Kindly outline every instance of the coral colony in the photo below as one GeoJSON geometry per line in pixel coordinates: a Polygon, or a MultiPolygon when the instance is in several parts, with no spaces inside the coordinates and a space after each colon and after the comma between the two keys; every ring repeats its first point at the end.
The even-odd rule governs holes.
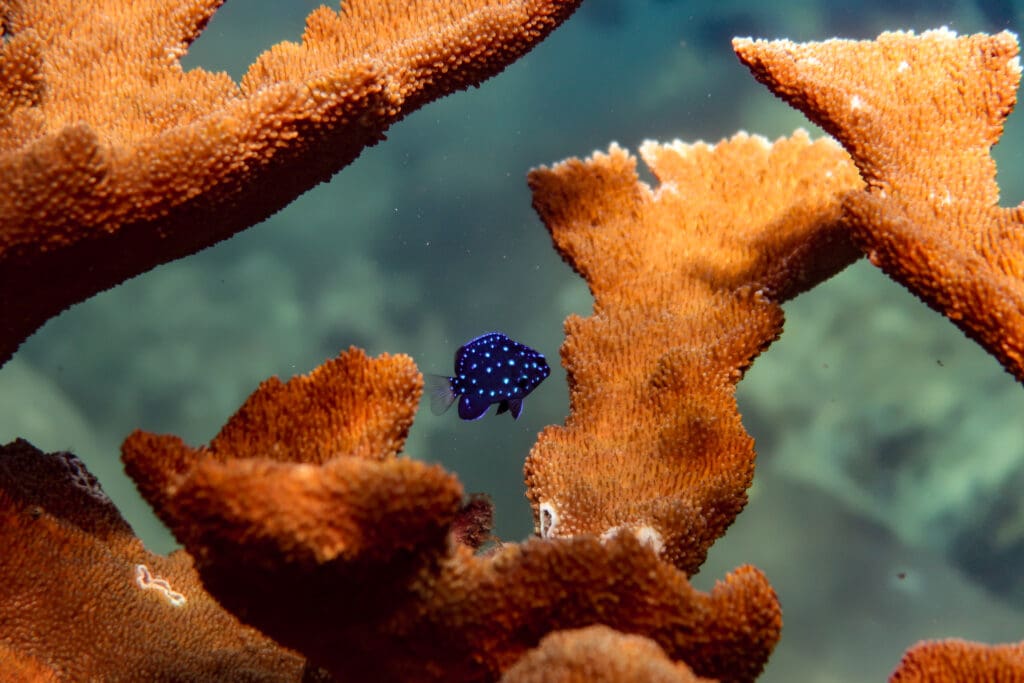
{"type": "MultiPolygon", "coordinates": [[[[1024,231],[1019,210],[998,208],[994,161],[987,155],[1014,103],[1019,79],[1016,38],[1007,33],[962,37],[943,31],[883,34],[876,41],[806,43],[736,40],[733,48],[756,77],[836,138],[813,141],[802,131],[774,142],[742,134],[716,144],[645,144],[639,154],[661,184],[653,190],[637,179],[637,159],[619,147],[530,172],[533,201],[559,253],[587,280],[595,300],[593,316],[568,318],[562,356],[568,372],[572,411],[564,425],[545,428],[526,460],[525,475],[538,537],[477,553],[488,515],[443,468],[399,456],[422,393],[423,377],[407,355],[368,356],[354,347],[303,376],[263,382],[208,446],[190,447],[176,437],[134,432],[121,448],[126,470],[184,548],[165,557],[150,554],[77,461],[15,440],[0,452],[0,669],[15,679],[368,680],[754,680],[780,637],[780,604],[763,573],[746,565],[704,594],[687,581],[745,505],[754,470],[754,443],[741,424],[733,390],[747,368],[782,332],[781,303],[825,280],[863,254],[974,338],[1020,381],[1024,378],[1024,231]]],[[[310,15],[302,44],[278,44],[259,58],[238,86],[222,75],[182,70],[177,60],[221,3],[105,3],[105,23],[66,3],[40,0],[3,6],[0,232],[0,359],[9,359],[24,338],[60,310],[159,263],[187,255],[255,223],[346,164],[406,112],[501,71],[566,19],[579,3],[566,0],[347,1],[339,13],[323,7],[310,15]],[[98,50],[118,50],[106,64],[118,73],[91,68],[98,50]],[[155,115],[170,100],[181,104],[173,117],[155,115]]],[[[1024,644],[996,646],[946,641],[911,647],[892,681],[1017,679],[1024,676],[1024,644]]]]}

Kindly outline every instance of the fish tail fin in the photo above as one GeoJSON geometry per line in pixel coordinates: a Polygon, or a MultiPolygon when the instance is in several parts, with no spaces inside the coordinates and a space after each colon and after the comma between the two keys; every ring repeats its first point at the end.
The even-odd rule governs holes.
{"type": "Polygon", "coordinates": [[[451,378],[443,375],[426,374],[424,375],[427,392],[430,398],[431,410],[433,414],[440,415],[446,412],[455,401],[456,395],[453,390],[451,378]]]}

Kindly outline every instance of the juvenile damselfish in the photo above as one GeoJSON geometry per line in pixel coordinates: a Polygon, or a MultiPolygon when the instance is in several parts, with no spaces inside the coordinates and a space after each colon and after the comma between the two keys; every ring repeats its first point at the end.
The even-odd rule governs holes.
{"type": "Polygon", "coordinates": [[[483,417],[491,404],[498,403],[497,415],[507,411],[516,419],[522,414],[524,398],[549,376],[550,369],[543,354],[498,332],[491,332],[475,338],[460,347],[455,354],[454,376],[427,375],[433,413],[439,415],[447,411],[458,397],[458,415],[465,420],[475,420],[483,417]]]}

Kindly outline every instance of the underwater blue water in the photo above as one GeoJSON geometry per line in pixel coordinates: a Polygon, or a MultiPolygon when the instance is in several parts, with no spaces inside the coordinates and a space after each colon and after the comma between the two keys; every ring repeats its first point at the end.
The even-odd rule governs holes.
{"type": "MultiPolygon", "coordinates": [[[[587,288],[558,257],[532,208],[525,178],[528,169],[620,143],[633,150],[645,139],[719,140],[741,129],[773,138],[810,125],[751,78],[729,49],[733,35],[810,40],[830,37],[873,38],[883,30],[948,26],[961,33],[1020,29],[1023,7],[1012,3],[935,2],[781,3],[586,0],[582,9],[535,51],[481,87],[431,104],[390,129],[388,140],[266,222],[195,256],[159,268],[63,313],[28,341],[0,375],[0,438],[27,437],[42,449],[71,449],[86,461],[151,548],[165,551],[174,545],[120,472],[118,444],[134,428],[178,434],[193,445],[207,442],[262,378],[306,372],[351,343],[370,351],[412,354],[423,372],[449,374],[455,349],[466,340],[496,328],[539,349],[552,364],[552,376],[532,393],[522,418],[466,422],[421,409],[407,445],[410,456],[440,462],[457,473],[469,491],[487,491],[497,502],[497,535],[515,541],[532,532],[532,519],[523,495],[522,464],[539,430],[567,415],[567,392],[558,354],[565,315],[590,312],[587,288]]],[[[761,566],[780,594],[785,620],[784,636],[762,680],[882,681],[905,648],[921,637],[959,636],[992,641],[1019,640],[1024,629],[1024,584],[1014,570],[1024,559],[1024,393],[998,365],[947,323],[863,262],[788,305],[786,333],[751,369],[738,392],[745,423],[757,440],[759,462],[749,507],[712,553],[696,582],[704,588],[741,562],[761,566]]],[[[240,76],[254,57],[276,41],[299,38],[305,15],[321,3],[254,0],[225,4],[184,62],[240,76]]],[[[1024,199],[1024,124],[1012,116],[997,154],[1004,206],[1024,199]]]]}

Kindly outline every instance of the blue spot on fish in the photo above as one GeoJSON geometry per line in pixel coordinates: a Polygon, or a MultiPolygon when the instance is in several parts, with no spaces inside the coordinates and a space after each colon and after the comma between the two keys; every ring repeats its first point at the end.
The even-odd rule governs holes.
{"type": "Polygon", "coordinates": [[[507,411],[517,420],[522,412],[524,398],[549,376],[550,369],[543,354],[498,332],[491,332],[471,340],[458,349],[455,355],[454,376],[427,375],[432,412],[439,415],[446,412],[457,399],[459,416],[464,420],[477,420],[484,416],[491,404],[498,403],[497,415],[507,411]],[[469,360],[478,353],[494,362],[483,369],[469,360]],[[478,390],[472,393],[471,386],[478,390]]]}

